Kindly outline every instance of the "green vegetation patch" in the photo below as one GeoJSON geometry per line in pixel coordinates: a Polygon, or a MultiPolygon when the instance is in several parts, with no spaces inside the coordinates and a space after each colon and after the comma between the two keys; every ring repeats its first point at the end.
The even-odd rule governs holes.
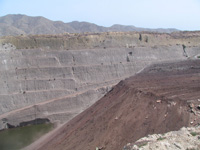
{"type": "Polygon", "coordinates": [[[159,141],[166,139],[166,137],[160,137],[156,140],[159,141]]]}
{"type": "Polygon", "coordinates": [[[53,124],[40,124],[36,125],[32,125],[24,127],[20,127],[6,130],[0,131],[0,149],[3,150],[18,150],[26,146],[27,146],[52,129],[53,129],[53,124]]]}
{"type": "Polygon", "coordinates": [[[147,143],[144,143],[139,145],[138,144],[139,148],[140,148],[147,145],[147,143]]]}
{"type": "Polygon", "coordinates": [[[148,141],[141,141],[143,142],[134,143],[140,148],[147,145],[148,143],[148,141]]]}
{"type": "Polygon", "coordinates": [[[195,136],[199,134],[196,132],[193,132],[189,133],[193,136],[195,136]]]}

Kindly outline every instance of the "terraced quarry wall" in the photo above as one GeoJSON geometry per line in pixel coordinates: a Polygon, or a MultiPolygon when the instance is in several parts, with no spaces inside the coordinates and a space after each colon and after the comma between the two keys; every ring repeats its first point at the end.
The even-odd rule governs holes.
{"type": "Polygon", "coordinates": [[[4,129],[10,125],[17,126],[21,123],[31,121],[40,118],[46,118],[53,122],[63,123],[69,120],[90,106],[99,99],[121,80],[133,75],[148,65],[163,61],[174,61],[188,59],[193,59],[198,57],[200,53],[200,32],[182,32],[180,33],[165,34],[147,33],[112,33],[90,34],[69,34],[53,36],[49,35],[26,36],[12,37],[2,37],[0,40],[0,85],[0,129],[4,129]]]}

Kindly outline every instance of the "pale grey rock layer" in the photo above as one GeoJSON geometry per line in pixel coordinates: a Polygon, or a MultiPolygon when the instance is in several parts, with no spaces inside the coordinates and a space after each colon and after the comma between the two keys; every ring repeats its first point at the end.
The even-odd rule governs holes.
{"type": "Polygon", "coordinates": [[[110,90],[112,86],[116,84],[121,80],[131,76],[138,72],[150,64],[165,61],[175,61],[189,59],[193,58],[199,54],[199,47],[187,47],[186,52],[188,57],[185,56],[182,46],[168,46],[146,47],[116,48],[73,50],[54,50],[32,49],[28,50],[21,49],[17,49],[10,43],[0,46],[0,118],[0,129],[5,128],[7,123],[16,126],[23,122],[33,120],[37,118],[47,118],[52,122],[64,123],[90,106],[110,90]]]}

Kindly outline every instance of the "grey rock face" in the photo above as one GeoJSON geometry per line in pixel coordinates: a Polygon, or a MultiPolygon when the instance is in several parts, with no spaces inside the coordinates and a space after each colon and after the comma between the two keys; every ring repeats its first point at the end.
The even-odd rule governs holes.
{"type": "MultiPolygon", "coordinates": [[[[7,44],[9,50],[4,47],[0,48],[0,96],[0,129],[5,128],[7,123],[16,126],[21,122],[29,121],[38,118],[47,118],[52,122],[62,123],[67,121],[90,106],[110,90],[112,86],[116,84],[121,80],[133,75],[148,65],[154,63],[165,61],[172,61],[188,59],[183,54],[183,50],[181,46],[168,46],[148,47],[115,48],[74,50],[54,50],[30,49],[15,49],[14,46],[7,44]]],[[[191,47],[186,50],[188,56],[196,56],[199,52],[199,47],[191,47]]]]}
{"type": "Polygon", "coordinates": [[[15,50],[17,48],[15,46],[10,43],[0,43],[0,51],[3,52],[3,51],[6,52],[11,50],[15,50]]]}

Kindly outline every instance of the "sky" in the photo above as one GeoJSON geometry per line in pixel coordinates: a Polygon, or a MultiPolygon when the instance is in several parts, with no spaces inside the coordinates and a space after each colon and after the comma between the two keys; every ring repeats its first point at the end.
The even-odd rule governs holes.
{"type": "Polygon", "coordinates": [[[24,14],[30,16],[42,16],[51,20],[56,21],[70,22],[75,21],[84,21],[107,27],[116,24],[129,25],[133,25],[137,27],[154,28],[174,28],[182,30],[200,30],[200,0],[0,0],[0,16],[4,16],[8,14],[24,14]]]}

